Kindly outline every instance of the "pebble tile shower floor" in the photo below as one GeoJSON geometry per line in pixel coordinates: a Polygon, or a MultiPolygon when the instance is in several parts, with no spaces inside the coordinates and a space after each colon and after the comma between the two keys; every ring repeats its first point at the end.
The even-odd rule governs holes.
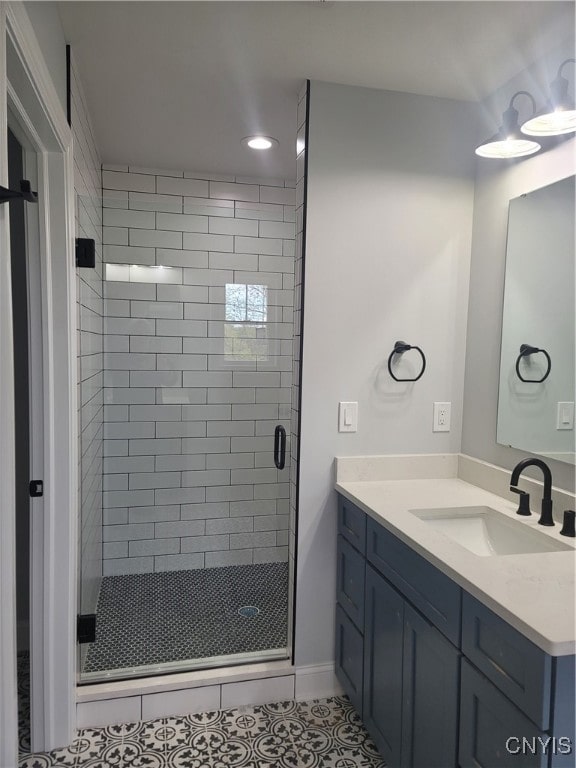
{"type": "Polygon", "coordinates": [[[83,729],[69,748],[36,755],[20,755],[19,768],[203,768],[383,768],[384,764],[355,711],[346,697],[335,697],[330,699],[307,702],[287,702],[182,716],[97,729],[83,729]]]}
{"type": "Polygon", "coordinates": [[[89,647],[83,673],[95,672],[280,648],[287,646],[288,563],[267,563],[253,565],[104,577],[102,582],[97,609],[97,641],[89,647]],[[248,617],[237,614],[242,606],[256,606],[259,610],[258,615],[248,617]]]}

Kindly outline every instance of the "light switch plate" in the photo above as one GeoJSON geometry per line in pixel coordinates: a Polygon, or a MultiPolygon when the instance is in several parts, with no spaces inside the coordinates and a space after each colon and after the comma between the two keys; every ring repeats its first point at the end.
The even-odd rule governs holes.
{"type": "Polygon", "coordinates": [[[557,402],[557,430],[572,430],[574,427],[574,402],[557,402]]]}
{"type": "Polygon", "coordinates": [[[339,432],[357,432],[358,426],[358,402],[339,402],[339,432]]]}

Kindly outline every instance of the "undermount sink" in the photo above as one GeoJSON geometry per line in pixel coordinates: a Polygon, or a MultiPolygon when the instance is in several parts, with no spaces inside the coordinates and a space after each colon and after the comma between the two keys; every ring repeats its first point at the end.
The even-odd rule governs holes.
{"type": "Polygon", "coordinates": [[[445,535],[474,554],[482,557],[575,550],[570,545],[560,542],[533,528],[527,526],[518,520],[511,519],[491,508],[483,506],[471,507],[420,509],[409,510],[410,512],[435,530],[445,535]]]}

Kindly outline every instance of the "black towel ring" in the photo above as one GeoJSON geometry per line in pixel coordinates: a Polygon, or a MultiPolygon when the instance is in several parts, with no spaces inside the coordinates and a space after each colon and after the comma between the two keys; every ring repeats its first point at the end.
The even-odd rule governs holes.
{"type": "Polygon", "coordinates": [[[520,347],[520,352],[516,360],[515,366],[518,377],[522,382],[529,383],[543,383],[548,377],[551,370],[551,358],[547,351],[543,349],[534,347],[523,343],[520,347]],[[546,357],[547,363],[547,369],[544,375],[539,379],[525,379],[520,372],[520,363],[521,359],[537,353],[541,353],[546,357]]]}
{"type": "Polygon", "coordinates": [[[388,370],[391,376],[395,381],[402,382],[413,382],[419,380],[422,376],[426,367],[426,358],[421,348],[415,345],[410,345],[402,341],[396,341],[393,350],[388,359],[388,370]],[[422,359],[422,368],[419,374],[414,378],[399,378],[392,372],[392,362],[394,355],[399,355],[410,350],[416,350],[420,355],[422,359]]]}

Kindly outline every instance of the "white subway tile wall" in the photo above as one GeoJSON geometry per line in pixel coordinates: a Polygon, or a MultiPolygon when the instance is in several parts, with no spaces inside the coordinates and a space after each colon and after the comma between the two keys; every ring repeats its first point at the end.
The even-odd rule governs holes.
{"type": "Polygon", "coordinates": [[[280,423],[291,432],[293,312],[296,214],[294,185],[290,181],[246,179],[121,166],[102,166],[105,277],[104,396],[104,575],[275,562],[288,560],[290,472],[290,440],[284,470],[274,467],[274,427],[280,423]]]}
{"type": "Polygon", "coordinates": [[[95,612],[102,573],[102,473],[103,451],[103,339],[102,246],[101,164],[93,134],[91,121],[75,62],[72,56],[71,77],[71,123],[74,139],[74,170],[76,229],[76,237],[94,239],[96,246],[96,269],[80,268],[76,269],[77,285],[78,372],[79,472],[78,508],[79,512],[78,543],[80,558],[79,587],[81,612],[89,613],[95,612]]]}

